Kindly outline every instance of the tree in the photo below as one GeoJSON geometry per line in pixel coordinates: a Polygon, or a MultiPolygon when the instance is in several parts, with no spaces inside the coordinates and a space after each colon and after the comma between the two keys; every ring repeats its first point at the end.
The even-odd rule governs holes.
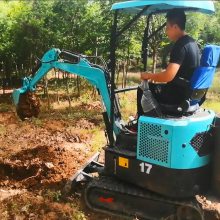
{"type": "MultiPolygon", "coordinates": [[[[110,49],[109,47],[111,27],[113,19],[111,8],[112,4],[119,1],[115,0],[104,1],[102,0],[53,0],[49,1],[45,0],[37,0],[25,1],[22,0],[18,1],[0,1],[1,10],[0,15],[0,29],[1,33],[0,38],[1,42],[0,49],[0,63],[3,63],[5,75],[8,77],[18,71],[22,75],[29,74],[31,68],[33,67],[36,56],[41,57],[49,48],[56,47],[62,49],[66,49],[85,54],[92,55],[100,55],[108,59],[110,49]]],[[[207,18],[207,16],[199,13],[194,14],[188,13],[187,32],[195,38],[202,46],[207,43],[211,43],[220,44],[220,3],[216,2],[216,14],[207,18]]],[[[135,65],[139,64],[143,35],[146,24],[146,19],[144,16],[130,29],[121,36],[119,46],[117,50],[117,60],[124,64],[125,73],[128,71],[132,60],[136,60],[135,65]]],[[[162,31],[160,34],[152,38],[150,42],[150,54],[153,59],[153,71],[155,71],[156,65],[160,58],[167,54],[169,42],[162,31]]],[[[152,16],[151,34],[154,31],[165,21],[163,16],[152,16]]],[[[127,21],[131,19],[132,15],[121,13],[118,26],[122,27],[127,21]]]]}
{"type": "Polygon", "coordinates": [[[200,35],[201,39],[203,39],[204,44],[215,44],[220,45],[220,31],[219,33],[220,27],[220,4],[219,2],[215,2],[215,5],[216,11],[215,15],[213,15],[209,17],[205,21],[204,28],[200,35]]]}

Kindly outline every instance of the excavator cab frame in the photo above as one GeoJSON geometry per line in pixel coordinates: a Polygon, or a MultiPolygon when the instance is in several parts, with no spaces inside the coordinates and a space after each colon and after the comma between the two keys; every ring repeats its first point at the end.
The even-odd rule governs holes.
{"type": "MultiPolygon", "coordinates": [[[[110,48],[110,63],[109,68],[111,72],[111,84],[114,85],[115,83],[116,58],[116,52],[119,42],[121,36],[142,16],[147,16],[147,20],[142,43],[142,55],[143,71],[147,71],[148,50],[149,40],[159,32],[166,26],[166,22],[154,32],[151,35],[149,29],[152,15],[158,14],[165,13],[172,9],[177,8],[181,8],[185,11],[192,11],[199,12],[207,14],[211,14],[215,11],[214,7],[214,3],[211,1],[196,1],[196,3],[192,1],[175,1],[161,0],[157,1],[141,0],[131,0],[133,1],[128,1],[116,3],[111,7],[114,12],[114,19],[111,33],[110,48]],[[119,29],[118,21],[119,21],[119,13],[125,13],[134,14],[133,18],[127,23],[119,29]]],[[[111,125],[111,130],[113,133],[114,119],[114,108],[115,92],[114,87],[111,87],[111,115],[110,119],[111,125]]],[[[110,141],[110,146],[114,146],[114,140],[113,137],[110,141]]]]}

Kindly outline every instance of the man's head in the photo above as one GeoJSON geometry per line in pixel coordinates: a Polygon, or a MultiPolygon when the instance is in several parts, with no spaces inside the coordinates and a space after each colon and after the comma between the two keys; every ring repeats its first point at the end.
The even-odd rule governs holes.
{"type": "Polygon", "coordinates": [[[167,18],[166,33],[169,39],[173,41],[174,41],[178,40],[180,36],[184,34],[186,21],[186,16],[183,10],[181,9],[173,9],[167,13],[166,18],[167,18]]]}

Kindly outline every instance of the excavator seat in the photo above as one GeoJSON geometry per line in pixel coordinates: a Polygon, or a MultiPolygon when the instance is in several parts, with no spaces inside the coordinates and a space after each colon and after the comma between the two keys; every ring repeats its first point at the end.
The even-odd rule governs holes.
{"type": "Polygon", "coordinates": [[[179,105],[173,105],[161,104],[161,108],[162,110],[165,114],[184,115],[190,115],[197,111],[204,101],[208,90],[212,84],[212,83],[216,69],[217,66],[219,61],[220,55],[220,46],[212,45],[206,45],[204,49],[203,50],[200,62],[200,66],[196,69],[190,81],[185,83],[188,83],[190,87],[190,91],[189,96],[186,100],[179,105]]]}
{"type": "MultiPolygon", "coordinates": [[[[205,100],[206,93],[212,84],[217,65],[219,61],[220,55],[220,46],[212,45],[207,45],[204,49],[201,58],[200,65],[194,72],[190,82],[188,82],[191,89],[189,98],[179,105],[170,105],[160,104],[163,112],[167,117],[167,118],[179,116],[189,116],[196,112],[205,100]]],[[[128,133],[123,132],[117,136],[116,143],[116,147],[125,148],[131,151],[136,151],[137,135],[132,135],[128,133]]]]}

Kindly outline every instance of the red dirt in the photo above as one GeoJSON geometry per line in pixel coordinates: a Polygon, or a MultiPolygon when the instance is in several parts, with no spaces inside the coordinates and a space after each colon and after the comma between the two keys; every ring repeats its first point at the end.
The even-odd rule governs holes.
{"type": "MultiPolygon", "coordinates": [[[[84,209],[77,198],[66,198],[66,202],[61,197],[61,192],[66,182],[93,154],[90,142],[93,135],[89,131],[96,127],[94,123],[84,118],[80,119],[75,125],[73,120],[66,121],[54,119],[36,119],[23,122],[19,120],[14,111],[0,113],[0,201],[5,201],[0,204],[0,219],[48,219],[106,219],[102,215],[98,215],[88,212],[84,213],[84,209]],[[81,128],[89,132],[79,132],[81,128]]],[[[84,105],[83,108],[98,108],[97,105],[91,106],[84,105]]]]}
{"type": "Polygon", "coordinates": [[[68,178],[76,172],[84,162],[87,154],[82,154],[82,151],[78,151],[76,150],[87,147],[83,144],[79,144],[75,143],[74,144],[70,144],[66,147],[61,145],[58,147],[52,146],[40,145],[32,149],[23,150],[18,153],[13,155],[6,159],[0,159],[0,180],[0,186],[7,186],[9,183],[11,188],[22,188],[24,187],[30,189],[41,189],[58,186],[63,186],[68,178]]]}

